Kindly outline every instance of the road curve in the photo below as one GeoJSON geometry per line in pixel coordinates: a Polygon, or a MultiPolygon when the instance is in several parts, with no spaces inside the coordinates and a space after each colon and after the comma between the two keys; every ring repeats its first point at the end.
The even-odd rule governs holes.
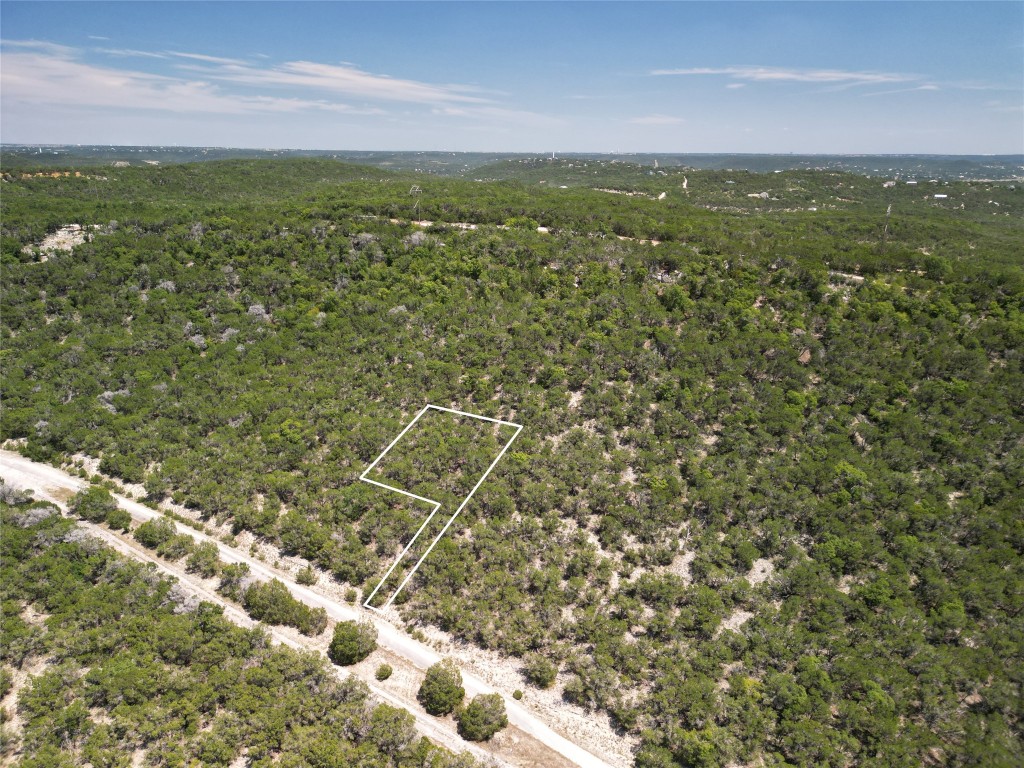
{"type": "MultiPolygon", "coordinates": [[[[359,620],[372,622],[378,630],[378,644],[424,670],[443,658],[428,646],[406,635],[393,625],[362,608],[334,601],[292,580],[253,557],[199,531],[172,520],[179,532],[189,534],[198,541],[208,541],[217,545],[221,560],[227,563],[246,563],[255,577],[268,580],[276,578],[286,585],[294,597],[310,606],[324,608],[330,618],[336,621],[359,620]]],[[[580,768],[616,768],[557,733],[505,692],[498,691],[476,677],[463,671],[463,687],[470,697],[483,693],[500,693],[504,699],[509,722],[580,768]]],[[[52,466],[33,461],[11,451],[0,450],[0,476],[13,487],[34,489],[37,497],[61,503],[68,493],[75,493],[88,486],[87,482],[52,466]]],[[[115,494],[119,506],[129,512],[135,520],[144,521],[165,516],[152,508],[115,494]]],[[[371,686],[382,699],[395,700],[393,694],[371,686]]],[[[131,550],[130,556],[137,557],[140,553],[131,550]]],[[[117,536],[103,536],[108,541],[117,536]]],[[[146,557],[152,562],[159,562],[150,556],[146,557]]]]}

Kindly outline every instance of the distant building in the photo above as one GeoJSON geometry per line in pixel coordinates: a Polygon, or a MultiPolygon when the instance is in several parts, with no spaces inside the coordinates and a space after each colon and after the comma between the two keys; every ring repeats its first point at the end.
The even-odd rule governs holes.
{"type": "Polygon", "coordinates": [[[934,197],[936,199],[945,199],[949,196],[945,194],[935,194],[934,197]]]}

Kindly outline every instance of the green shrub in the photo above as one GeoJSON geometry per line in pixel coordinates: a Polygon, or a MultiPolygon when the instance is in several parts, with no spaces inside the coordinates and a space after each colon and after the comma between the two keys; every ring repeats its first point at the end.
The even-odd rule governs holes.
{"type": "Polygon", "coordinates": [[[482,694],[475,696],[467,707],[458,715],[458,732],[464,738],[471,741],[486,741],[499,731],[508,725],[504,702],[498,693],[492,694],[482,694]]]}
{"type": "Polygon", "coordinates": [[[328,655],[335,664],[346,666],[358,663],[370,655],[377,648],[377,630],[370,622],[341,621],[335,625],[333,637],[329,649],[328,655]]]}
{"type": "Polygon", "coordinates": [[[316,584],[317,580],[317,575],[315,570],[309,564],[307,566],[299,571],[296,576],[296,581],[301,585],[310,586],[316,584]]]}
{"type": "Polygon", "coordinates": [[[550,688],[553,684],[556,678],[557,672],[557,668],[554,663],[544,656],[537,654],[532,654],[526,658],[524,666],[524,674],[527,680],[538,688],[545,689],[550,688]]]}
{"type": "Polygon", "coordinates": [[[388,679],[392,675],[393,671],[392,667],[385,663],[381,663],[378,667],[375,673],[375,676],[378,681],[383,681],[388,679]]]}
{"type": "Polygon", "coordinates": [[[253,619],[274,625],[286,625],[295,627],[304,634],[312,636],[319,635],[326,628],[327,620],[326,611],[322,608],[311,608],[293,597],[286,586],[280,580],[274,579],[270,582],[252,584],[242,595],[242,603],[253,619]]]}
{"type": "Polygon", "coordinates": [[[207,541],[197,544],[187,560],[186,567],[189,572],[197,573],[205,578],[209,578],[217,574],[220,568],[219,553],[218,547],[212,542],[207,541]]]}
{"type": "Polygon", "coordinates": [[[241,601],[242,597],[241,590],[242,583],[250,573],[250,569],[247,563],[225,564],[221,570],[221,581],[217,588],[219,593],[231,599],[241,601]]]}
{"type": "Polygon", "coordinates": [[[116,502],[108,490],[98,486],[91,486],[77,494],[71,499],[70,511],[78,517],[91,522],[100,523],[106,521],[110,513],[118,509],[116,502]]]}
{"type": "Polygon", "coordinates": [[[145,478],[145,462],[134,454],[107,453],[102,458],[99,465],[100,472],[111,475],[129,483],[141,483],[145,478]]]}
{"type": "Polygon", "coordinates": [[[194,549],[195,543],[193,537],[187,534],[176,534],[160,544],[155,550],[158,555],[171,561],[175,561],[180,559],[190,553],[194,549]]]}
{"type": "Polygon", "coordinates": [[[447,715],[455,710],[463,701],[465,693],[462,683],[461,673],[455,663],[449,659],[445,659],[428,668],[425,678],[418,691],[417,698],[420,703],[429,714],[437,716],[447,715]]]}
{"type": "Polygon", "coordinates": [[[133,537],[144,546],[150,549],[155,549],[176,535],[176,528],[172,522],[162,517],[145,522],[135,529],[133,537]]]}
{"type": "Polygon", "coordinates": [[[111,529],[126,532],[130,529],[131,520],[132,520],[130,513],[120,508],[117,508],[108,513],[106,522],[111,529]]]}

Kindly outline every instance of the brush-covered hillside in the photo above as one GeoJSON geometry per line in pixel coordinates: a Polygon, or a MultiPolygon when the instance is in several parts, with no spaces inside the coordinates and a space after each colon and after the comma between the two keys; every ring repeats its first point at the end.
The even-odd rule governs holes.
{"type": "MultiPolygon", "coordinates": [[[[508,180],[483,182],[381,171],[319,159],[226,161],[147,168],[82,168],[79,176],[17,170],[2,185],[2,435],[31,457],[56,463],[75,453],[97,457],[102,471],[143,486],[154,504],[169,499],[258,535],[367,595],[430,511],[358,480],[369,464],[427,402],[524,425],[522,433],[396,601],[408,627],[434,626],[521,665],[524,691],[554,685],[571,704],[611,716],[644,768],[741,765],[820,766],[1020,765],[1024,628],[1024,373],[1024,188],[1009,182],[899,183],[833,172],[742,173],[515,161],[472,171],[508,180]]],[[[391,477],[453,495],[493,456],[498,435],[473,440],[442,420],[426,423],[416,445],[438,450],[396,455],[391,477]]]]}

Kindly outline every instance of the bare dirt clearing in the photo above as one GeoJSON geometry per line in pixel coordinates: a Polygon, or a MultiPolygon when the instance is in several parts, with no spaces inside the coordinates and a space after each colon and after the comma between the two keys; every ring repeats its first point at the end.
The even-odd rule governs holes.
{"type": "Polygon", "coordinates": [[[62,227],[55,232],[47,236],[37,244],[26,246],[22,249],[23,253],[31,254],[38,250],[41,262],[47,261],[50,254],[59,251],[72,251],[74,247],[92,240],[94,235],[90,230],[98,230],[100,225],[92,225],[88,230],[80,224],[69,224],[62,227]]]}

